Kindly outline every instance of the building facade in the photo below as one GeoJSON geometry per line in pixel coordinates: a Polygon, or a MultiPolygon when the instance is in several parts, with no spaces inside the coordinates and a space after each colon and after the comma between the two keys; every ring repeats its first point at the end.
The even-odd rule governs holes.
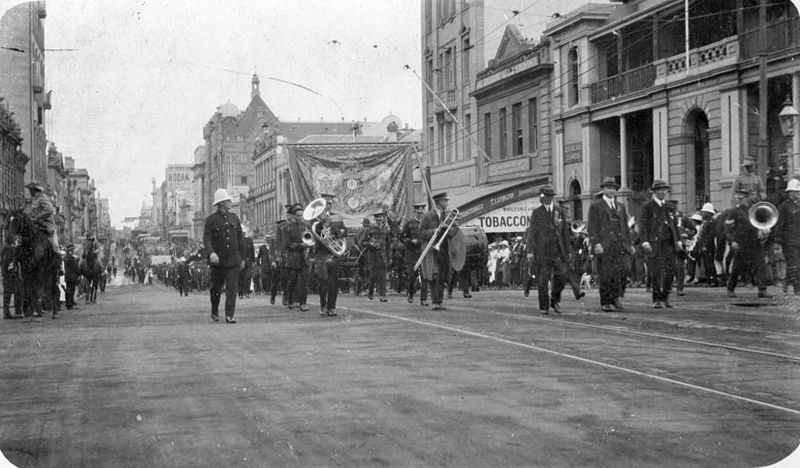
{"type": "Polygon", "coordinates": [[[44,25],[43,21],[46,17],[46,8],[44,0],[17,4],[5,11],[0,21],[0,42],[3,46],[0,50],[0,95],[5,98],[4,104],[13,115],[20,129],[21,138],[20,149],[28,158],[25,174],[25,181],[35,181],[44,186],[47,182],[47,140],[45,128],[45,111],[49,110],[51,93],[45,91],[45,58],[44,25]]]}

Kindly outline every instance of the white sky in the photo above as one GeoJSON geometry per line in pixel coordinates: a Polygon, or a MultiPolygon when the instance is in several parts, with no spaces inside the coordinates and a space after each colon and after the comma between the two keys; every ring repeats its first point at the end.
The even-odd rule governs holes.
{"type": "MultiPolygon", "coordinates": [[[[120,228],[123,216],[138,216],[142,203],[151,205],[151,178],[161,184],[167,163],[191,163],[195,147],[203,144],[202,128],[220,104],[230,101],[242,111],[250,101],[250,78],[255,71],[261,78],[261,97],[281,120],[379,120],[392,112],[416,129],[421,125],[421,84],[413,74],[403,68],[407,63],[420,74],[420,0],[136,0],[49,0],[45,23],[46,89],[53,89],[52,110],[47,113],[46,126],[48,137],[64,155],[75,159],[77,167],[87,168],[102,196],[109,199],[112,223],[120,228]],[[323,96],[269,78],[291,81],[314,90],[323,96]]],[[[586,2],[582,0],[487,0],[487,15],[500,15],[542,31],[553,11],[565,13],[586,2]],[[511,9],[523,12],[514,19],[511,9]]],[[[486,40],[487,45],[504,32],[502,26],[486,40]]],[[[9,0],[0,0],[0,7],[8,6],[9,0]]]]}

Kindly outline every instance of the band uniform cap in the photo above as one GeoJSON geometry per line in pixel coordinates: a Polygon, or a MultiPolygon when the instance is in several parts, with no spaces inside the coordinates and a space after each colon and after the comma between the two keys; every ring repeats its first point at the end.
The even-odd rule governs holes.
{"type": "Polygon", "coordinates": [[[293,214],[298,211],[303,211],[304,207],[299,203],[294,203],[296,204],[292,204],[288,209],[286,213],[293,214]]]}
{"type": "Polygon", "coordinates": [[[616,181],[614,177],[606,177],[606,179],[605,177],[600,185],[601,188],[608,187],[614,187],[614,188],[619,190],[620,186],[616,181]]]}
{"type": "Polygon", "coordinates": [[[424,208],[428,205],[426,203],[422,202],[421,203],[417,203],[413,204],[413,207],[416,208],[424,208]]]}
{"type": "Polygon", "coordinates": [[[326,198],[334,199],[335,197],[335,195],[331,193],[327,193],[320,193],[319,196],[321,198],[326,198]]]}
{"type": "Polygon", "coordinates": [[[435,200],[442,199],[448,199],[448,195],[447,192],[441,192],[434,194],[432,198],[435,200]]]}
{"type": "Polygon", "coordinates": [[[544,195],[553,196],[555,195],[555,192],[552,186],[548,185],[544,185],[546,186],[541,187],[539,191],[540,195],[544,195]]]}
{"type": "Polygon", "coordinates": [[[371,225],[371,220],[370,222],[369,218],[363,218],[362,223],[363,226],[366,226],[371,225]]]}
{"type": "Polygon", "coordinates": [[[740,187],[734,192],[748,195],[752,193],[750,189],[745,187],[740,187]]]}
{"type": "Polygon", "coordinates": [[[788,182],[786,190],[784,191],[800,191],[800,180],[796,179],[792,179],[788,182]]]}
{"type": "Polygon", "coordinates": [[[214,195],[214,199],[212,205],[216,205],[221,202],[224,201],[228,200],[228,201],[232,200],[228,193],[226,189],[222,188],[220,188],[215,191],[214,195]]]}
{"type": "Polygon", "coordinates": [[[374,217],[382,216],[386,216],[386,211],[384,210],[379,210],[375,212],[371,215],[374,217]]]}
{"type": "Polygon", "coordinates": [[[662,189],[669,189],[670,187],[665,181],[656,179],[657,180],[654,180],[651,186],[651,191],[654,191],[662,189]]]}
{"type": "Polygon", "coordinates": [[[75,244],[69,243],[65,246],[65,250],[69,251],[74,249],[74,245],[75,244]]]}
{"type": "Polygon", "coordinates": [[[30,190],[34,190],[38,191],[43,192],[44,190],[42,186],[35,182],[32,181],[27,184],[24,186],[30,190]]]}
{"type": "Polygon", "coordinates": [[[748,156],[744,158],[742,164],[744,166],[751,166],[755,165],[755,160],[753,157],[749,156],[748,156]]]}
{"type": "Polygon", "coordinates": [[[702,206],[702,207],[700,211],[712,214],[715,214],[716,212],[712,203],[708,202],[702,206]]]}

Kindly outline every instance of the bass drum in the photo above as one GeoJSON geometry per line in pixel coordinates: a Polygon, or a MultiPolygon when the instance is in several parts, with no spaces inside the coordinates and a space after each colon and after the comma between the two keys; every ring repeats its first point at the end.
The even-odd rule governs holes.
{"type": "Polygon", "coordinates": [[[480,227],[474,226],[461,226],[455,236],[449,241],[450,247],[449,251],[450,255],[451,265],[454,270],[460,271],[464,268],[475,270],[486,265],[488,257],[488,241],[485,233],[480,227]]]}

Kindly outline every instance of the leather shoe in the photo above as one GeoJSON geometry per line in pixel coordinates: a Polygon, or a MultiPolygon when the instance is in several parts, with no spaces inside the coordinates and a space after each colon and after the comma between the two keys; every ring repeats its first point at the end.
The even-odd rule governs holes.
{"type": "Polygon", "coordinates": [[[383,302],[388,302],[388,299],[384,297],[382,297],[378,299],[380,300],[378,301],[383,302]]]}
{"type": "Polygon", "coordinates": [[[408,297],[408,299],[407,299],[409,304],[412,304],[413,303],[413,299],[412,297],[408,297]]]}
{"type": "Polygon", "coordinates": [[[581,300],[584,296],[585,298],[585,292],[581,291],[575,296],[576,301],[577,300],[581,300]]]}
{"type": "Polygon", "coordinates": [[[272,297],[270,299],[270,304],[273,305],[275,304],[275,299],[276,298],[272,297]]]}
{"type": "Polygon", "coordinates": [[[233,324],[237,323],[236,319],[234,317],[230,316],[226,316],[225,318],[225,322],[229,324],[233,324]]]}
{"type": "Polygon", "coordinates": [[[673,305],[667,300],[666,299],[663,303],[664,307],[669,308],[673,308],[673,305]]]}
{"type": "Polygon", "coordinates": [[[432,308],[432,310],[447,310],[440,304],[434,304],[432,308]]]}
{"type": "Polygon", "coordinates": [[[656,309],[662,309],[664,305],[663,305],[661,301],[656,301],[653,306],[656,309]]]}
{"type": "Polygon", "coordinates": [[[625,309],[618,298],[614,298],[613,301],[613,305],[620,311],[624,311],[625,309]]]}
{"type": "Polygon", "coordinates": [[[321,307],[320,310],[319,315],[322,316],[326,316],[327,314],[327,309],[325,307],[321,307]]]}
{"type": "Polygon", "coordinates": [[[470,298],[472,297],[471,294],[467,293],[464,293],[463,297],[466,298],[470,298]]]}
{"type": "Polygon", "coordinates": [[[559,303],[551,302],[551,307],[556,314],[561,314],[561,311],[559,303]]]}
{"type": "Polygon", "coordinates": [[[541,316],[542,315],[549,315],[549,309],[540,309],[541,316]]]}
{"type": "Polygon", "coordinates": [[[214,322],[218,322],[220,320],[218,315],[212,315],[211,317],[214,322]]]}
{"type": "Polygon", "coordinates": [[[337,316],[335,309],[328,309],[327,311],[327,315],[330,316],[337,316]]]}
{"type": "Polygon", "coordinates": [[[373,300],[373,296],[372,295],[368,295],[367,297],[369,300],[373,300]]]}
{"type": "Polygon", "coordinates": [[[421,306],[427,306],[430,304],[426,301],[421,301],[421,306]]]}
{"type": "Polygon", "coordinates": [[[758,295],[759,298],[773,298],[774,296],[770,294],[769,294],[765,291],[761,292],[759,292],[758,295]]]}
{"type": "Polygon", "coordinates": [[[303,311],[307,311],[310,309],[304,304],[302,305],[300,305],[300,310],[303,311]]]}
{"type": "Polygon", "coordinates": [[[602,305],[601,310],[604,312],[613,312],[613,310],[611,306],[609,305],[602,305]]]}
{"type": "Polygon", "coordinates": [[[728,290],[727,293],[727,297],[731,298],[735,298],[736,296],[734,292],[735,291],[728,290]]]}

